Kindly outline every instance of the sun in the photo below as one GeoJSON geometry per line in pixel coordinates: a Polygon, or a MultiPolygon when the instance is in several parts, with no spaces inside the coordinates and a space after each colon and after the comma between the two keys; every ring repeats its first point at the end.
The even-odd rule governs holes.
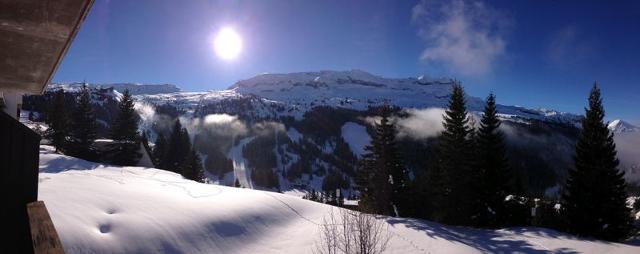
{"type": "Polygon", "coordinates": [[[225,27],[220,30],[215,37],[214,41],[214,45],[215,51],[218,57],[222,59],[228,60],[235,59],[241,53],[242,47],[242,40],[239,34],[233,29],[229,27],[225,27]]]}

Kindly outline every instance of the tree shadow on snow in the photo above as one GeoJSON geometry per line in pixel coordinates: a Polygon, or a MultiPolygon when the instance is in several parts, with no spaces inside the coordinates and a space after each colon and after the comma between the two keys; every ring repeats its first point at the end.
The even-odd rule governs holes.
{"type": "Polygon", "coordinates": [[[57,158],[50,160],[44,165],[40,165],[39,172],[44,173],[57,173],[72,170],[89,170],[94,169],[102,165],[100,164],[86,161],[81,159],[61,156],[57,158]]]}
{"type": "MultiPolygon", "coordinates": [[[[494,230],[489,230],[477,229],[453,226],[445,226],[437,223],[418,220],[414,219],[391,218],[386,221],[393,226],[400,224],[412,229],[423,232],[432,238],[440,238],[449,241],[461,243],[477,249],[480,251],[490,253],[524,253],[545,254],[549,253],[572,254],[576,254],[580,252],[569,248],[561,248],[550,250],[544,246],[536,243],[518,239],[509,239],[498,231],[494,230]]],[[[545,229],[541,236],[557,238],[561,235],[557,232],[545,229]]],[[[508,229],[517,233],[524,233],[524,229],[508,229]]],[[[526,232],[531,233],[531,231],[526,232]]]]}
{"type": "Polygon", "coordinates": [[[636,246],[640,246],[640,236],[633,237],[623,242],[612,242],[600,240],[594,238],[586,237],[579,237],[566,233],[559,232],[551,229],[535,227],[530,227],[526,228],[509,228],[504,230],[506,230],[520,234],[524,234],[525,232],[530,235],[549,238],[556,238],[556,239],[561,237],[565,240],[574,240],[578,241],[608,245],[616,244],[621,245],[636,246]]]}
{"type": "Polygon", "coordinates": [[[631,239],[630,239],[623,244],[625,244],[633,246],[640,246],[640,235],[636,235],[636,236],[631,239]]]}

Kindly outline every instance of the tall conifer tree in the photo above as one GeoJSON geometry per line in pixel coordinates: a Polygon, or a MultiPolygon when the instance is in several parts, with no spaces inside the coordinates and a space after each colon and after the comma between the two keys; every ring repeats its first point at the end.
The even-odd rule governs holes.
{"type": "Polygon", "coordinates": [[[204,171],[200,157],[196,151],[194,146],[192,147],[183,162],[181,166],[181,173],[184,178],[195,181],[200,182],[204,182],[205,178],[204,171]]]}
{"type": "Polygon", "coordinates": [[[476,173],[472,170],[473,162],[473,151],[474,147],[472,137],[472,128],[469,124],[469,119],[466,108],[464,91],[461,85],[455,84],[452,88],[452,93],[449,100],[449,104],[444,116],[444,130],[440,137],[438,152],[438,167],[437,171],[442,179],[431,179],[442,184],[443,190],[437,190],[435,200],[441,202],[434,212],[433,217],[446,223],[455,224],[469,225],[473,222],[473,217],[477,216],[475,206],[475,191],[473,187],[476,173]]]}
{"type": "Polygon", "coordinates": [[[47,116],[47,120],[49,127],[45,133],[45,136],[50,140],[56,151],[63,152],[65,151],[68,145],[69,127],[69,120],[66,109],[65,104],[65,96],[64,92],[60,89],[54,93],[47,116]]]}
{"type": "Polygon", "coordinates": [[[576,146],[576,153],[574,159],[574,168],[569,171],[569,176],[566,183],[562,197],[562,210],[567,222],[569,231],[581,236],[591,236],[607,240],[621,241],[630,235],[631,225],[630,209],[626,205],[627,195],[625,191],[626,185],[624,178],[624,172],[619,170],[615,144],[613,138],[613,134],[608,129],[603,120],[605,115],[599,87],[595,83],[589,95],[589,106],[586,110],[586,115],[582,122],[582,128],[576,146]]]}
{"type": "Polygon", "coordinates": [[[166,161],[165,157],[167,156],[168,145],[166,140],[163,134],[160,133],[157,137],[156,140],[153,150],[153,162],[155,167],[161,169],[166,169],[166,166],[164,162],[166,161]]]}
{"type": "Polygon", "coordinates": [[[86,84],[84,84],[81,91],[79,99],[77,101],[75,110],[73,114],[70,144],[73,155],[86,160],[95,160],[96,152],[93,144],[97,136],[96,120],[92,106],[90,92],[86,84]]]}
{"type": "Polygon", "coordinates": [[[391,215],[397,216],[402,214],[405,204],[408,181],[408,174],[399,156],[395,141],[396,133],[395,126],[389,121],[391,110],[388,105],[384,105],[381,109],[381,118],[380,123],[375,125],[375,130],[372,136],[371,144],[367,146],[359,167],[357,184],[361,195],[361,201],[359,204],[364,211],[378,214],[391,215]]]}
{"type": "Polygon", "coordinates": [[[165,169],[174,172],[182,174],[181,168],[191,149],[191,145],[188,133],[186,129],[182,127],[182,126],[178,118],[175,123],[170,136],[166,155],[164,165],[165,169]]]}
{"type": "Polygon", "coordinates": [[[125,90],[121,99],[118,105],[118,113],[114,122],[112,123],[110,131],[110,137],[114,140],[114,144],[111,145],[111,161],[116,164],[121,165],[134,165],[139,159],[141,155],[139,152],[140,148],[140,139],[138,129],[139,117],[135,111],[134,106],[134,102],[128,90],[125,90]]]}
{"type": "Polygon", "coordinates": [[[505,197],[511,193],[512,180],[508,167],[503,133],[499,130],[500,122],[497,116],[495,94],[490,94],[487,99],[480,125],[476,138],[477,151],[476,155],[477,169],[479,174],[478,181],[479,205],[480,203],[479,215],[477,219],[478,225],[482,226],[497,227],[501,225],[501,218],[505,218],[505,197]]]}

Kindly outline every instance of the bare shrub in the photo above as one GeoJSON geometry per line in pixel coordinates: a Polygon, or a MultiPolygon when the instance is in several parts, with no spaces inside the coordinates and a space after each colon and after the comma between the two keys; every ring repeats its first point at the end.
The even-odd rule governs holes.
{"type": "Polygon", "coordinates": [[[374,215],[343,209],[338,209],[337,215],[332,208],[328,215],[323,218],[322,224],[319,225],[320,232],[320,236],[315,244],[314,253],[319,254],[379,254],[385,251],[391,238],[391,235],[388,229],[388,224],[381,220],[376,219],[374,215]]]}

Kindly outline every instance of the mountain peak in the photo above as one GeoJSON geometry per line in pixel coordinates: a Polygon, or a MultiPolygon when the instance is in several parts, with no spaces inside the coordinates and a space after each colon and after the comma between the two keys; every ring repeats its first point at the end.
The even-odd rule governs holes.
{"type": "Polygon", "coordinates": [[[640,131],[640,128],[631,124],[620,119],[615,119],[608,124],[608,129],[613,132],[615,133],[632,132],[640,131]]]}

